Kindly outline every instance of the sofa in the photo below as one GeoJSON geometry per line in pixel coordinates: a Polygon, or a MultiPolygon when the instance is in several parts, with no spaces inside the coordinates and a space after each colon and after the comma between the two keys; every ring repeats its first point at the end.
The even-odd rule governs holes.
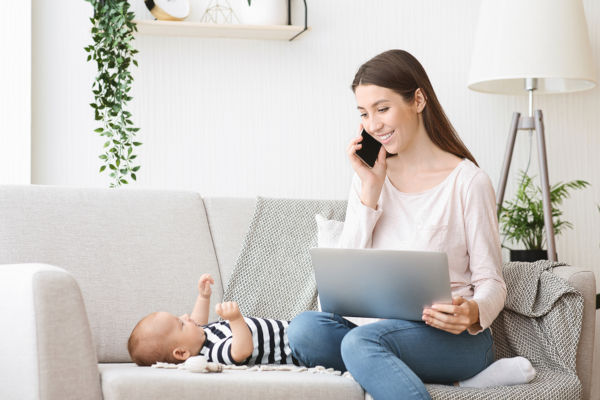
{"type": "MultiPolygon", "coordinates": [[[[222,298],[254,210],[255,199],[223,198],[203,198],[196,192],[167,190],[76,188],[27,185],[0,185],[0,314],[3,320],[0,335],[0,399],[106,399],[192,399],[203,398],[226,399],[364,399],[367,395],[354,380],[334,375],[276,371],[266,372],[236,371],[208,374],[135,366],[127,354],[126,343],[132,328],[141,317],[153,311],[164,310],[178,315],[191,312],[197,293],[197,280],[202,273],[209,272],[214,277],[213,304],[222,298]]],[[[583,293],[584,305],[582,330],[577,352],[576,369],[583,386],[583,399],[590,397],[595,316],[595,281],[593,273],[584,267],[557,267],[553,271],[583,293]]],[[[211,306],[210,321],[218,317],[211,306]]]]}

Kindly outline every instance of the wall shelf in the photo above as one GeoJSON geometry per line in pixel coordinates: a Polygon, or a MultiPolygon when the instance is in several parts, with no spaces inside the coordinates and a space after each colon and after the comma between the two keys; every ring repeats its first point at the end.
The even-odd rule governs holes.
{"type": "Polygon", "coordinates": [[[133,20],[137,24],[138,34],[145,35],[174,36],[188,36],[212,38],[266,39],[273,40],[291,40],[304,31],[309,29],[301,26],[289,25],[253,25],[231,24],[213,24],[188,21],[139,20],[133,20]]]}

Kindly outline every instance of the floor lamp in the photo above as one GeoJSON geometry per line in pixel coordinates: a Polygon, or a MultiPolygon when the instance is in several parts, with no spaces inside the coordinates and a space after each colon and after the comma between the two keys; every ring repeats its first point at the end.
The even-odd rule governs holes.
{"type": "Polygon", "coordinates": [[[497,190],[497,211],[501,209],[516,136],[519,130],[536,131],[548,257],[550,261],[557,261],[552,215],[543,118],[542,111],[533,109],[534,94],[566,93],[591,89],[596,85],[596,79],[582,0],[481,0],[481,5],[472,56],[468,85],[469,89],[481,92],[505,94],[529,94],[529,116],[522,116],[517,111],[513,115],[502,170],[497,190]]]}

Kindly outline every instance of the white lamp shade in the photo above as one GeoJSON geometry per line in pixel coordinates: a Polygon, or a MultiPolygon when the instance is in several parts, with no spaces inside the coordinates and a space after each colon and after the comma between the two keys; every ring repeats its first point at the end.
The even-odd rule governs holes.
{"type": "Polygon", "coordinates": [[[468,86],[472,90],[491,93],[518,94],[525,93],[525,78],[537,78],[537,93],[574,92],[593,88],[596,83],[596,77],[583,7],[581,0],[482,0],[471,63],[468,86]]]}

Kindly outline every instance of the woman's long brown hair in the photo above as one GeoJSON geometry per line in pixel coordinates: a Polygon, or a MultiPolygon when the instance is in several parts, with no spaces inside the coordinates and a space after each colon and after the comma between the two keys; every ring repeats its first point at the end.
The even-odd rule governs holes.
{"type": "Polygon", "coordinates": [[[353,93],[359,85],[366,85],[370,84],[390,89],[402,96],[409,103],[413,103],[416,90],[420,88],[426,100],[426,105],[422,112],[425,130],[433,143],[443,150],[462,158],[466,158],[478,165],[474,158],[462,141],[447,117],[437,98],[430,81],[424,69],[417,59],[409,53],[403,50],[389,50],[374,57],[362,65],[356,73],[352,86],[353,93]]]}

